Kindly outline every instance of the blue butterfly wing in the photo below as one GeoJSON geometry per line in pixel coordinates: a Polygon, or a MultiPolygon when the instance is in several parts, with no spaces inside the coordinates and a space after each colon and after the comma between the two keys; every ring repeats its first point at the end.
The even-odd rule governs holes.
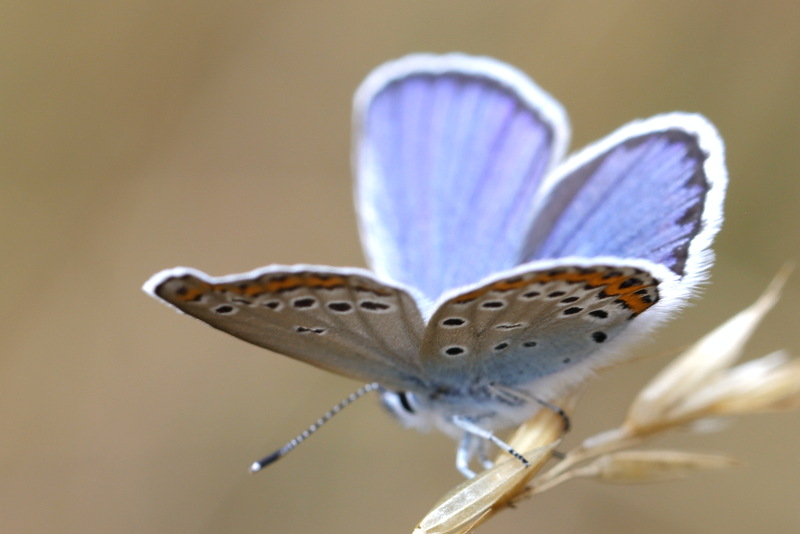
{"type": "Polygon", "coordinates": [[[455,390],[467,383],[480,392],[480,385],[497,385],[526,388],[536,383],[535,394],[544,399],[587,378],[593,370],[624,358],[623,346],[647,332],[681,305],[710,263],[710,245],[722,222],[722,204],[727,179],[721,140],[711,124],[697,115],[671,114],[631,124],[573,156],[548,176],[535,200],[535,216],[519,266],[491,276],[481,282],[449,292],[440,299],[428,323],[420,354],[427,375],[455,390]]]}
{"type": "Polygon", "coordinates": [[[354,114],[356,193],[363,244],[373,270],[383,277],[418,288],[431,302],[447,289],[476,282],[489,274],[518,265],[530,224],[533,201],[545,175],[562,156],[568,137],[567,119],[560,105],[519,71],[495,60],[453,54],[444,56],[412,55],[384,65],[371,74],[356,93],[354,114]]]}
{"type": "Polygon", "coordinates": [[[538,215],[532,226],[524,261],[548,258],[609,256],[642,259],[668,267],[689,286],[700,280],[711,259],[708,249],[722,222],[722,204],[727,181],[722,142],[713,126],[700,115],[673,113],[630,124],[569,159],[545,184],[539,202],[538,215]]]}

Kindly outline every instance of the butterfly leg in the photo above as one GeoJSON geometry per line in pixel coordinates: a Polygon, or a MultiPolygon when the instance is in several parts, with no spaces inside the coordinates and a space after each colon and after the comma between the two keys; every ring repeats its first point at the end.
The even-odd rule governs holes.
{"type": "Polygon", "coordinates": [[[479,442],[478,453],[478,457],[480,462],[484,469],[489,469],[494,467],[494,462],[488,458],[488,446],[490,442],[482,438],[479,442]]]}
{"type": "Polygon", "coordinates": [[[469,465],[471,460],[474,455],[480,441],[476,435],[467,432],[463,436],[458,447],[456,457],[456,466],[459,472],[460,472],[468,479],[476,477],[476,473],[470,469],[469,465]]]}
{"type": "MultiPolygon", "coordinates": [[[[476,451],[476,445],[471,443],[470,436],[476,437],[485,440],[490,441],[500,448],[516,458],[526,466],[530,465],[528,461],[518,452],[505,442],[489,431],[480,427],[465,417],[459,416],[453,416],[452,423],[466,432],[463,438],[457,454],[457,465],[460,471],[466,475],[467,472],[473,473],[468,468],[469,461],[476,451]],[[466,456],[462,461],[461,456],[466,456]]],[[[484,451],[481,460],[486,460],[484,451]]]]}

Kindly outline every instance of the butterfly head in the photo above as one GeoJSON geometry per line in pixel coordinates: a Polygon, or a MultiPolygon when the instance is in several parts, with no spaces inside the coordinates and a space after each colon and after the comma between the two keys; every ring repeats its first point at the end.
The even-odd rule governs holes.
{"type": "Polygon", "coordinates": [[[409,391],[397,391],[388,389],[381,387],[379,391],[381,402],[385,409],[401,423],[404,427],[416,429],[422,431],[426,431],[436,426],[435,414],[426,404],[421,396],[409,391]]]}

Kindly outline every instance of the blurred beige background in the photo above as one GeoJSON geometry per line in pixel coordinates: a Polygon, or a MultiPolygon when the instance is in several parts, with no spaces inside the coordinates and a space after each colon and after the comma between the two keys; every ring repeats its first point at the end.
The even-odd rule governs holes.
{"type": "MultiPolygon", "coordinates": [[[[363,265],[351,202],[349,159],[350,95],[368,71],[384,61],[413,51],[461,51],[498,57],[521,68],[566,105],[573,125],[575,149],[632,119],[672,110],[701,111],[714,121],[726,139],[731,180],[725,225],[717,243],[718,261],[704,298],[654,337],[642,352],[657,354],[685,345],[755,299],[784,261],[800,259],[800,4],[793,2],[700,1],[636,2],[465,0],[259,2],[93,1],[79,2],[3,2],[0,7],[0,201],[4,299],[0,348],[0,532],[228,532],[409,532],[434,502],[460,479],[453,466],[455,446],[446,437],[401,430],[369,399],[351,408],[290,457],[255,477],[245,472],[249,463],[289,439],[358,385],[245,344],[179,315],[145,296],[139,288],[149,275],[167,266],[191,265],[219,275],[273,263],[363,265]]],[[[629,533],[800,532],[800,413],[744,417],[720,434],[674,437],[661,444],[732,454],[747,461],[746,467],[659,486],[616,487],[585,481],[570,483],[493,519],[480,532],[629,533]]],[[[572,442],[618,423],[631,396],[668,359],[661,357],[617,369],[594,384],[575,419],[572,442]]],[[[800,354],[800,274],[796,275],[747,352],[755,357],[783,347],[800,354]]]]}

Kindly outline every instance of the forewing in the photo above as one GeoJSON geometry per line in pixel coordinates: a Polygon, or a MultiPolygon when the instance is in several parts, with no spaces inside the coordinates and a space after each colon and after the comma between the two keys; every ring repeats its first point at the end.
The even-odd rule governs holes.
{"type": "MultiPolygon", "coordinates": [[[[459,387],[493,384],[508,386],[523,384],[569,369],[575,369],[587,362],[593,369],[609,363],[609,359],[597,357],[601,350],[614,346],[617,339],[659,301],[659,280],[648,269],[635,265],[585,262],[581,264],[543,267],[543,263],[535,263],[503,274],[465,292],[446,299],[435,312],[426,331],[422,347],[423,368],[434,382],[459,387]]],[[[585,374],[573,373],[576,381],[585,374]]]]}
{"type": "Polygon", "coordinates": [[[709,247],[722,222],[722,205],[727,181],[722,142],[713,126],[701,116],[676,113],[630,124],[572,157],[549,178],[538,201],[538,215],[531,229],[525,261],[548,258],[609,256],[644,259],[669,268],[680,278],[684,291],[701,280],[711,261],[709,247]]]}
{"type": "Polygon", "coordinates": [[[419,376],[418,351],[422,336],[423,322],[413,296],[402,289],[379,282],[365,270],[302,266],[272,266],[248,273],[216,278],[192,269],[176,268],[161,272],[145,284],[145,291],[213,327],[246,341],[344,376],[371,382],[378,381],[391,387],[406,388],[418,382],[413,378],[419,376]]]}
{"type": "Polygon", "coordinates": [[[569,130],[565,114],[559,104],[516,69],[493,59],[452,54],[443,56],[413,55],[385,64],[370,75],[357,91],[354,105],[356,195],[363,243],[372,267],[379,275],[420,289],[432,301],[447,289],[462,286],[518,264],[532,213],[533,200],[547,170],[563,156],[569,130]]]}

